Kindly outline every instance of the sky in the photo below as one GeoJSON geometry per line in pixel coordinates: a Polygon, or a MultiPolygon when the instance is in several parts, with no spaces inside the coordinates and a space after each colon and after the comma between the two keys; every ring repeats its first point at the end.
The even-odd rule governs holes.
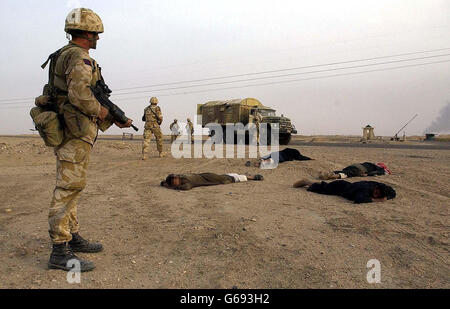
{"type": "MultiPolygon", "coordinates": [[[[419,115],[399,134],[422,135],[430,128],[443,131],[430,133],[450,133],[449,126],[435,126],[436,121],[450,123],[447,105],[450,101],[450,0],[343,0],[339,1],[263,0],[163,0],[131,1],[1,0],[0,5],[0,34],[4,44],[0,61],[0,135],[28,134],[33,127],[29,112],[48,77],[47,72],[39,67],[51,53],[67,44],[63,22],[72,8],[89,7],[102,17],[105,29],[95,50],[89,53],[100,65],[105,79],[113,91],[112,99],[143,132],[142,113],[152,96],[158,97],[164,117],[163,132],[168,134],[170,124],[175,117],[182,123],[189,117],[194,119],[197,105],[210,101],[252,97],[290,118],[301,135],[360,135],[363,127],[369,124],[375,128],[375,135],[392,136],[417,113],[419,115]]],[[[121,134],[122,129],[112,128],[107,134],[121,134]]]]}

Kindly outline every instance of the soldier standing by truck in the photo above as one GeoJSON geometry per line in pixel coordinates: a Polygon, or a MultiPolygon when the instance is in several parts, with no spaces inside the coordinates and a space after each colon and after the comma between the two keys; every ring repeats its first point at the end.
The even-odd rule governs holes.
{"type": "Polygon", "coordinates": [[[194,144],[194,127],[193,123],[192,123],[190,118],[187,118],[187,122],[186,129],[188,136],[188,141],[190,137],[190,139],[192,144],[194,144]]]}
{"type": "Polygon", "coordinates": [[[254,110],[253,115],[254,116],[253,121],[256,127],[257,133],[257,145],[259,145],[260,141],[260,123],[262,122],[263,118],[261,114],[260,114],[258,110],[254,110]]]}
{"type": "Polygon", "coordinates": [[[147,160],[147,154],[153,132],[155,136],[157,145],[157,149],[159,153],[160,158],[164,157],[162,139],[162,133],[160,127],[161,123],[162,125],[163,118],[160,107],[156,105],[158,105],[158,100],[155,96],[150,99],[150,105],[144,109],[144,114],[141,120],[145,121],[145,126],[143,139],[142,150],[142,160],[147,160]]]}

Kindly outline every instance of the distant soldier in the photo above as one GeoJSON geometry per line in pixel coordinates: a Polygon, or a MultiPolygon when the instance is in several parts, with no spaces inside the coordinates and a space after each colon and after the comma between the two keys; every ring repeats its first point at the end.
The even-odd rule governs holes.
{"type": "Polygon", "coordinates": [[[174,122],[170,125],[171,135],[171,143],[173,143],[177,138],[180,134],[179,127],[177,119],[174,119],[174,122]]]}
{"type": "Polygon", "coordinates": [[[145,125],[142,148],[142,160],[147,160],[147,154],[150,143],[152,136],[152,132],[156,139],[157,147],[160,158],[164,157],[162,139],[162,133],[160,127],[161,123],[162,125],[163,118],[160,107],[157,105],[159,100],[155,97],[150,98],[150,105],[144,109],[144,114],[141,120],[145,121],[145,125]]]}
{"type": "Polygon", "coordinates": [[[257,143],[259,146],[260,140],[260,123],[262,122],[263,118],[261,114],[260,114],[258,110],[255,110],[254,113],[254,119],[253,121],[256,127],[257,133],[257,143]]]}
{"type": "Polygon", "coordinates": [[[187,122],[186,129],[188,135],[188,139],[190,136],[191,143],[194,144],[194,126],[190,119],[191,118],[187,118],[187,122]]]}

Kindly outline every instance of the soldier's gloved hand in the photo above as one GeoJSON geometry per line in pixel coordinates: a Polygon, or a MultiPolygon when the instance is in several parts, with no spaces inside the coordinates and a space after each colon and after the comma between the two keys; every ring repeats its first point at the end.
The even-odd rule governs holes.
{"type": "Polygon", "coordinates": [[[100,112],[98,116],[98,118],[100,121],[104,121],[106,118],[109,112],[109,110],[102,106],[100,106],[100,112]]]}
{"type": "Polygon", "coordinates": [[[128,119],[127,123],[123,124],[120,123],[115,121],[114,123],[120,128],[127,128],[131,127],[133,121],[132,119],[128,119]]]}

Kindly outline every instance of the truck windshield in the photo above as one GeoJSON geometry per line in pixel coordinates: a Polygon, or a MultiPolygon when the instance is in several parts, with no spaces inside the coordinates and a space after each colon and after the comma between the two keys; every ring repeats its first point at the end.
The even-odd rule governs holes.
{"type": "Polygon", "coordinates": [[[275,111],[276,110],[259,110],[260,114],[263,116],[276,116],[275,111]]]}

